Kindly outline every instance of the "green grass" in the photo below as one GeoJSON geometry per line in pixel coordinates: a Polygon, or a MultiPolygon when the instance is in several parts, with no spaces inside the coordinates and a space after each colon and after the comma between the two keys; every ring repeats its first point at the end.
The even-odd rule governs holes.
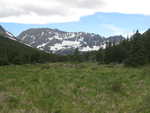
{"type": "Polygon", "coordinates": [[[59,63],[51,63],[49,64],[26,65],[18,66],[6,66],[0,67],[0,113],[150,113],[150,66],[147,66],[139,68],[126,68],[122,66],[118,65],[114,66],[108,65],[97,65],[93,63],[73,64],[65,63],[67,64],[59,63]]]}

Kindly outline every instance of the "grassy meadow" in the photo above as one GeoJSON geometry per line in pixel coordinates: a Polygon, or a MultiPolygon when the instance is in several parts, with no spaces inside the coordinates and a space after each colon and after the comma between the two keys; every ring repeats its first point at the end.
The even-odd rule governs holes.
{"type": "Polygon", "coordinates": [[[51,63],[49,64],[23,65],[17,66],[13,65],[9,66],[4,66],[0,67],[0,113],[150,113],[150,66],[146,66],[138,68],[130,68],[124,67],[120,65],[99,65],[92,63],[70,64],[72,63],[51,63]]]}

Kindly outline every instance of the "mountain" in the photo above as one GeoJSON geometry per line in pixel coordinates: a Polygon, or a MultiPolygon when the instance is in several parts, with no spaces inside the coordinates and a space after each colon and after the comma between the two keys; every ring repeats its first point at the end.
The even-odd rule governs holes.
{"type": "Polygon", "coordinates": [[[22,43],[27,44],[34,48],[39,48],[37,49],[43,50],[47,52],[52,53],[50,52],[61,54],[68,54],[72,52],[77,48],[80,49],[78,50],[84,52],[89,51],[93,51],[98,50],[101,48],[105,48],[107,42],[119,43],[120,41],[124,39],[124,37],[120,36],[114,36],[106,38],[99,35],[98,34],[81,32],[67,32],[56,29],[44,28],[37,28],[33,29],[29,29],[25,31],[24,31],[16,38],[22,43]]]}
{"type": "Polygon", "coordinates": [[[0,28],[0,65],[16,64],[20,64],[35,63],[41,63],[51,61],[53,60],[52,56],[53,57],[56,55],[49,54],[39,50],[35,48],[30,47],[17,41],[15,37],[10,33],[5,30],[1,25],[0,28]]]}
{"type": "Polygon", "coordinates": [[[4,35],[3,36],[8,38],[12,40],[16,40],[16,37],[11,33],[7,31],[0,25],[0,35],[4,35]]]}

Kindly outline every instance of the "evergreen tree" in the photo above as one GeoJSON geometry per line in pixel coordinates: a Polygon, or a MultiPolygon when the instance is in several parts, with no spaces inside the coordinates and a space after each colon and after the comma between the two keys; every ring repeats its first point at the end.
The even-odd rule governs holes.
{"type": "Polygon", "coordinates": [[[125,64],[131,66],[138,66],[146,64],[147,60],[146,52],[144,46],[143,40],[143,36],[137,31],[131,38],[131,49],[129,53],[129,56],[126,61],[125,64]]]}
{"type": "Polygon", "coordinates": [[[143,35],[144,39],[144,43],[146,54],[148,58],[148,62],[150,63],[150,29],[146,31],[143,35]]]}
{"type": "Polygon", "coordinates": [[[96,55],[96,61],[100,64],[104,64],[105,62],[105,53],[104,49],[100,48],[96,55]]]}
{"type": "Polygon", "coordinates": [[[73,56],[73,61],[78,62],[82,61],[81,60],[80,57],[80,53],[78,49],[79,48],[75,49],[73,56]]]}

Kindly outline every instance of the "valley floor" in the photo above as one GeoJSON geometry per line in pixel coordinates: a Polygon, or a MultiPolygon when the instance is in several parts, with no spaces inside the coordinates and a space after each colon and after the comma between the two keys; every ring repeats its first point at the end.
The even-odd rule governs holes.
{"type": "Polygon", "coordinates": [[[139,68],[127,68],[118,65],[114,66],[110,65],[97,65],[93,63],[69,64],[71,63],[52,63],[48,64],[25,65],[19,66],[6,66],[0,67],[0,113],[150,113],[150,66],[147,66],[139,68]]]}

